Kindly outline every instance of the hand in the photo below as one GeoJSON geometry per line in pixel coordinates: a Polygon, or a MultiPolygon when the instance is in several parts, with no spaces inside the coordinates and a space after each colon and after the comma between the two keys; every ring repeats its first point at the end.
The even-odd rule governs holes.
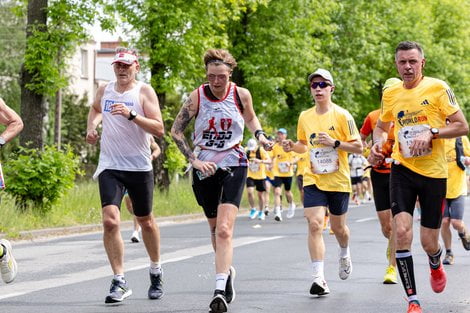
{"type": "Polygon", "coordinates": [[[464,162],[463,162],[465,166],[469,166],[470,164],[470,158],[469,157],[465,157],[464,162]]]}
{"type": "Polygon", "coordinates": [[[256,164],[262,163],[262,160],[255,158],[249,161],[252,161],[254,163],[258,163],[256,164]]]}
{"type": "Polygon", "coordinates": [[[160,151],[158,150],[154,150],[151,154],[151,160],[153,161],[158,158],[159,154],[160,156],[160,151]]]}
{"type": "Polygon", "coordinates": [[[292,151],[294,146],[294,142],[292,140],[288,139],[287,140],[283,140],[281,143],[284,151],[287,152],[288,152],[292,151]]]}
{"type": "Polygon", "coordinates": [[[420,156],[428,152],[431,148],[431,144],[433,136],[431,132],[429,131],[425,131],[418,136],[414,139],[410,146],[410,152],[412,156],[420,156]]]}
{"type": "Polygon", "coordinates": [[[92,144],[96,144],[99,138],[99,135],[97,131],[95,130],[89,130],[88,132],[87,130],[86,141],[87,143],[92,144]]]}
{"type": "Polygon", "coordinates": [[[270,140],[268,140],[263,134],[259,136],[259,144],[267,151],[271,151],[274,145],[274,142],[270,140]]]}
{"type": "Polygon", "coordinates": [[[196,169],[200,171],[206,176],[210,176],[214,175],[217,169],[217,164],[213,162],[207,162],[196,159],[192,162],[192,166],[196,169]]]}
{"type": "Polygon", "coordinates": [[[370,153],[367,159],[370,164],[374,166],[378,164],[384,160],[385,159],[385,155],[382,152],[382,143],[380,142],[376,142],[376,143],[372,145],[370,152],[370,153]]]}
{"type": "Polygon", "coordinates": [[[129,118],[130,116],[130,111],[128,107],[123,103],[115,103],[110,106],[111,108],[111,114],[114,115],[120,115],[124,117],[129,118]]]}
{"type": "Polygon", "coordinates": [[[324,132],[319,132],[318,135],[318,139],[320,144],[327,146],[329,146],[334,147],[335,141],[335,139],[331,138],[329,134],[324,132]]]}

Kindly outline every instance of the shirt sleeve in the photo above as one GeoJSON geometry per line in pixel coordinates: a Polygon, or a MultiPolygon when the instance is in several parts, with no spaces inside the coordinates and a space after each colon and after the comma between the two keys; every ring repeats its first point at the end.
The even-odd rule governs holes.
{"type": "Polygon", "coordinates": [[[370,117],[370,115],[367,115],[359,132],[365,136],[369,136],[372,132],[372,125],[370,117]]]}
{"type": "Polygon", "coordinates": [[[390,103],[392,98],[390,95],[388,88],[384,91],[382,98],[381,105],[381,110],[379,118],[382,122],[388,122],[393,121],[393,115],[391,109],[391,105],[390,103]]]}
{"type": "Polygon", "coordinates": [[[444,82],[442,81],[440,85],[440,87],[437,92],[437,102],[439,106],[439,110],[443,112],[445,116],[448,116],[453,114],[459,110],[459,105],[455,96],[452,89],[444,82]]]}
{"type": "Polygon", "coordinates": [[[351,114],[347,111],[346,110],[344,115],[345,121],[345,123],[343,123],[343,127],[345,127],[344,131],[345,137],[345,141],[351,142],[350,141],[361,139],[360,138],[359,132],[358,130],[354,120],[351,114]]]}
{"type": "Polygon", "coordinates": [[[470,157],[470,142],[467,136],[462,136],[462,140],[464,151],[464,155],[470,157]]]}
{"type": "Polygon", "coordinates": [[[307,141],[307,140],[304,127],[303,126],[303,113],[301,113],[298,120],[297,131],[297,140],[307,141]]]}

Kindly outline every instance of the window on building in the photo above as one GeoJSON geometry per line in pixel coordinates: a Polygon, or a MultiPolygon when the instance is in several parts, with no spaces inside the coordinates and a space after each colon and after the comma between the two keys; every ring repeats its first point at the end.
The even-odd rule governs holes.
{"type": "Polygon", "coordinates": [[[89,73],[88,72],[88,51],[84,49],[82,49],[81,52],[81,76],[84,78],[88,78],[89,73]]]}

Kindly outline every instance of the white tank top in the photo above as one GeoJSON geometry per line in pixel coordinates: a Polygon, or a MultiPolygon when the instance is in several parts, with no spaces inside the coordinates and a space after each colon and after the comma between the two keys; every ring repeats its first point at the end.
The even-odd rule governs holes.
{"type": "Polygon", "coordinates": [[[224,98],[217,100],[212,100],[207,97],[204,90],[205,84],[201,85],[198,89],[198,114],[195,120],[194,146],[200,146],[201,150],[198,156],[198,160],[215,162],[219,167],[236,166],[247,166],[247,159],[244,151],[240,144],[243,138],[244,120],[239,108],[236,97],[236,84],[230,83],[227,93],[224,98]]]}
{"type": "Polygon", "coordinates": [[[144,115],[143,109],[140,100],[140,92],[143,82],[137,82],[134,88],[121,94],[115,91],[115,80],[106,86],[101,100],[102,118],[102,131],[100,143],[100,154],[98,166],[93,178],[97,178],[100,173],[106,169],[110,169],[128,171],[148,171],[152,170],[150,145],[150,134],[145,131],[135,123],[120,115],[112,115],[110,112],[110,106],[115,103],[123,103],[132,110],[136,111],[138,115],[144,115]]]}

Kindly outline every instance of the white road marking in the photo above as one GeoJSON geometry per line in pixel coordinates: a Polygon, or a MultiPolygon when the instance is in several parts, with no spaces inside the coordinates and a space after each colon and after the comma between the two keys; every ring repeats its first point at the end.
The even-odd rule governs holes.
{"type": "Polygon", "coordinates": [[[365,218],[356,220],[357,223],[365,222],[369,221],[378,220],[378,218],[376,217],[368,217],[370,218],[365,218]]]}
{"type": "MultiPolygon", "coordinates": [[[[0,300],[23,295],[41,290],[59,287],[110,276],[110,267],[109,264],[88,270],[61,275],[48,279],[33,281],[27,281],[9,284],[0,287],[0,293],[8,290],[9,294],[0,294],[0,300]]],[[[161,255],[162,264],[169,263],[173,263],[214,252],[211,244],[197,247],[179,250],[161,255]]],[[[233,247],[235,248],[267,241],[283,238],[285,236],[274,236],[270,237],[242,237],[233,239],[233,247]]],[[[148,268],[149,266],[149,261],[147,256],[142,258],[134,259],[125,263],[126,272],[148,268]]]]}

